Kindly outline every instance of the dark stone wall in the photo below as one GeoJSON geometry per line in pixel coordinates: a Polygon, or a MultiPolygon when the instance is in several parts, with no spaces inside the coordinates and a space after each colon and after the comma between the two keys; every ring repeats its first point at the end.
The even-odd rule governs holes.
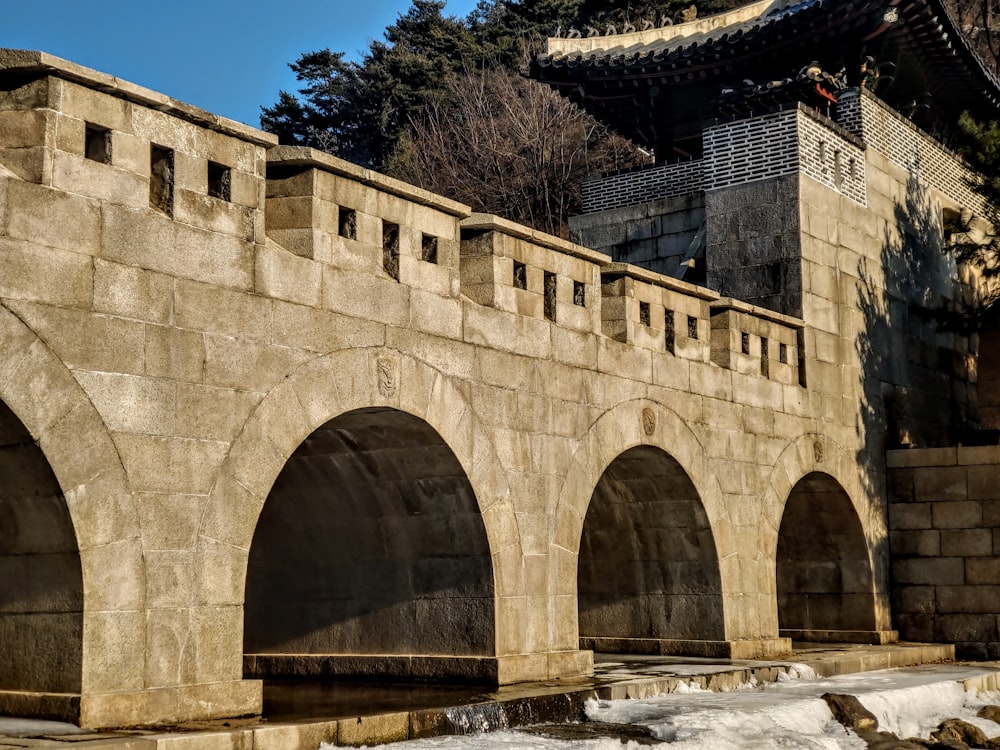
{"type": "Polygon", "coordinates": [[[705,218],[704,193],[697,192],[681,196],[637,205],[578,216],[570,219],[570,237],[572,241],[611,256],[615,262],[630,263],[652,271],[694,282],[704,278],[704,241],[695,240],[703,226],[705,218]],[[679,263],[694,249],[694,266],[679,274],[679,263]]]}
{"type": "Polygon", "coordinates": [[[802,267],[800,241],[799,175],[790,175],[707,192],[705,196],[705,212],[707,217],[705,260],[708,286],[725,296],[733,297],[772,310],[797,317],[802,316],[802,267]]]}

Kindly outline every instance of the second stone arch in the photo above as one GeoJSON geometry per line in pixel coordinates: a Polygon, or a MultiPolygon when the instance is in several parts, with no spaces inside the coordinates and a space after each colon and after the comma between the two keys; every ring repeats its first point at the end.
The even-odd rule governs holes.
{"type": "Polygon", "coordinates": [[[694,484],[677,461],[660,447],[642,445],[625,450],[606,468],[594,491],[584,523],[580,548],[578,590],[581,646],[597,651],[706,654],[718,648],[717,643],[725,639],[722,588],[717,552],[709,520],[694,484]]]}

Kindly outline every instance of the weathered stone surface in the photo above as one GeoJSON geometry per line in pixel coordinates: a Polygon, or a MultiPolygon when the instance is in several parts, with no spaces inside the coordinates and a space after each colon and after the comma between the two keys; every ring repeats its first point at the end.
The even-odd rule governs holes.
{"type": "Polygon", "coordinates": [[[987,719],[1000,724],[1000,706],[994,705],[984,705],[977,712],[977,717],[987,719]]]}

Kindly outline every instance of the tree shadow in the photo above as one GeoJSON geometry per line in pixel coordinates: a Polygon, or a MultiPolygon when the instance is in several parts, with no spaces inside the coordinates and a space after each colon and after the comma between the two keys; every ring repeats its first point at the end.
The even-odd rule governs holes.
{"type": "MultiPolygon", "coordinates": [[[[858,467],[870,497],[888,498],[891,484],[885,468],[886,451],[904,447],[924,448],[956,445],[967,441],[978,429],[975,384],[977,338],[958,331],[953,325],[972,300],[969,276],[948,252],[942,207],[920,180],[919,161],[911,168],[904,195],[895,202],[892,221],[887,221],[878,257],[864,257],[859,268],[858,304],[862,315],[862,326],[855,344],[859,358],[862,399],[857,427],[862,446],[858,453],[858,467]]],[[[891,584],[889,529],[872,550],[877,578],[891,584]]]]}
{"type": "Polygon", "coordinates": [[[978,426],[974,384],[977,337],[953,325],[970,302],[972,290],[966,276],[947,252],[943,210],[920,180],[919,163],[911,170],[902,201],[895,202],[893,222],[886,224],[880,258],[861,261],[859,303],[864,322],[856,344],[860,362],[863,399],[858,429],[864,443],[858,459],[870,483],[881,473],[884,451],[906,447],[936,447],[968,442],[978,426]]]}

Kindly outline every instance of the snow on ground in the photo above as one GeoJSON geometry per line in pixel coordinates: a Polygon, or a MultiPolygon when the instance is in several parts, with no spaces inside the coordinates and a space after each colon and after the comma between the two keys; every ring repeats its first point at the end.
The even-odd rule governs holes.
{"type": "MultiPolygon", "coordinates": [[[[807,668],[792,670],[790,676],[776,683],[723,693],[710,692],[687,686],[667,695],[644,700],[589,701],[585,710],[590,721],[648,726],[655,737],[680,750],[863,750],[866,743],[836,722],[821,696],[827,692],[853,694],[880,719],[880,728],[905,736],[926,737],[945,718],[961,718],[976,724],[992,737],[1000,735],[1000,724],[974,717],[980,705],[1000,703],[1000,694],[965,693],[960,681],[988,670],[950,665],[936,665],[898,670],[887,670],[819,679],[807,668]]],[[[466,736],[447,736],[388,745],[395,750],[632,750],[641,747],[632,741],[625,745],[615,737],[575,741],[556,740],[514,730],[466,736]]]]}

